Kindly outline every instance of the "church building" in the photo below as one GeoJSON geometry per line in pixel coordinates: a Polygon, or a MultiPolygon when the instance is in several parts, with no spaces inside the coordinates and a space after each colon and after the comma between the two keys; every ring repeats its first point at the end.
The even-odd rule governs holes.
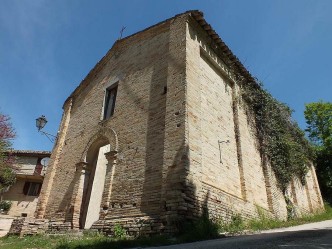
{"type": "MultiPolygon", "coordinates": [[[[59,135],[53,150],[34,218],[47,220],[62,229],[97,229],[110,234],[115,224],[119,224],[132,236],[174,232],[180,222],[197,218],[205,207],[211,217],[227,219],[233,214],[239,214],[245,218],[257,217],[258,209],[273,217],[287,219],[287,204],[270,164],[263,159],[258,146],[255,126],[248,117],[245,100],[241,100],[239,78],[254,82],[254,79],[206,21],[201,11],[188,11],[124,38],[117,40],[109,51],[95,66],[64,103],[59,135]]],[[[311,164],[304,185],[296,178],[288,189],[289,197],[300,215],[323,210],[323,203],[314,168],[311,164]]]]}

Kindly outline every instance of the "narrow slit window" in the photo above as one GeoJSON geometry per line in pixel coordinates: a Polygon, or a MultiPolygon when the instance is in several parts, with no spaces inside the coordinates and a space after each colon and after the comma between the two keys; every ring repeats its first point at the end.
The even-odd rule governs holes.
{"type": "Polygon", "coordinates": [[[104,110],[104,120],[109,118],[113,115],[115,107],[115,104],[117,92],[117,86],[116,86],[106,89],[105,101],[104,110]]]}

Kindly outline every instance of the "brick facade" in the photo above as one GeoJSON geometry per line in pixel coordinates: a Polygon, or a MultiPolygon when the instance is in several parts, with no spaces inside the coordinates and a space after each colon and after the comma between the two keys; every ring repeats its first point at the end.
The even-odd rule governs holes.
{"type": "MultiPolygon", "coordinates": [[[[98,206],[99,218],[91,226],[111,234],[113,224],[120,224],[133,236],[175,231],[179,222],[199,216],[203,207],[207,208],[211,216],[228,218],[232,213],[239,213],[246,217],[256,217],[258,206],[268,213],[282,219],[286,218],[286,204],[277,184],[275,176],[267,160],[263,160],[259,152],[255,126],[250,120],[250,112],[245,103],[239,99],[239,85],[233,73],[241,64],[237,61],[236,69],[230,62],[234,57],[206,22],[200,12],[192,11],[177,16],[116,42],[110,50],[93,69],[66,101],[58,140],[54,148],[36,212],[36,218],[54,220],[66,224],[73,229],[84,228],[87,216],[92,213],[91,202],[101,199],[100,203],[94,203],[94,210],[98,206]],[[114,115],[104,121],[105,91],[116,84],[117,90],[114,115]],[[103,175],[96,168],[101,159],[107,162],[103,175]],[[96,181],[103,181],[104,191],[93,192],[96,181]],[[99,152],[99,148],[109,145],[104,157],[99,152]]],[[[322,200],[313,167],[307,175],[307,185],[303,186],[295,179],[289,189],[290,195],[300,214],[322,210],[322,200]]],[[[250,77],[246,71],[238,70],[245,77],[250,77]]]]}

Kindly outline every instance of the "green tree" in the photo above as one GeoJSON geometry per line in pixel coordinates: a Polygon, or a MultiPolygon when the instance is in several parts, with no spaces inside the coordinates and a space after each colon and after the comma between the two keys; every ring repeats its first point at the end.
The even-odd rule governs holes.
{"type": "Polygon", "coordinates": [[[14,163],[14,157],[9,154],[8,151],[10,148],[11,144],[11,140],[15,138],[15,133],[13,128],[10,122],[10,118],[7,116],[0,113],[0,193],[8,187],[12,185],[15,181],[14,163]]]}
{"type": "Polygon", "coordinates": [[[316,154],[316,170],[321,190],[324,198],[332,203],[332,102],[327,102],[321,101],[307,104],[304,114],[306,119],[307,124],[307,128],[306,130],[311,141],[313,142],[316,154]]]}

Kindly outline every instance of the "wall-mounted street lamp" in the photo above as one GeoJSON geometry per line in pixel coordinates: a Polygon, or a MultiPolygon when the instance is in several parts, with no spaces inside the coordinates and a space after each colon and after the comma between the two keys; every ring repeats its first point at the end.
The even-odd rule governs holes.
{"type": "Polygon", "coordinates": [[[36,119],[36,126],[38,130],[38,132],[39,132],[46,136],[52,143],[56,141],[57,136],[55,136],[46,132],[42,131],[42,130],[48,121],[47,120],[45,116],[44,115],[40,116],[40,117],[36,119]]]}

